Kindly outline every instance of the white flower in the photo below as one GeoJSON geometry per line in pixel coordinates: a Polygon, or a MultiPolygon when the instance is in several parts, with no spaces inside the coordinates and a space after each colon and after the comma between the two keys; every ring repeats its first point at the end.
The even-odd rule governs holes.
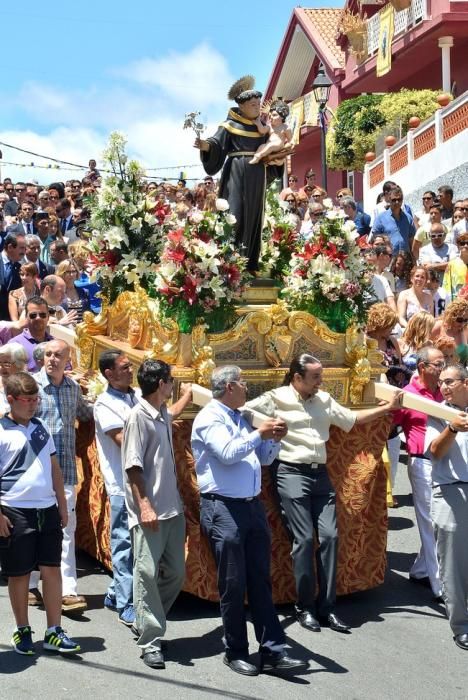
{"type": "Polygon", "coordinates": [[[235,224],[237,220],[235,216],[232,214],[230,213],[225,215],[225,220],[228,225],[233,225],[235,224]]]}
{"type": "Polygon", "coordinates": [[[132,269],[127,268],[124,272],[125,277],[126,281],[130,284],[135,283],[133,284],[138,284],[140,279],[140,274],[136,268],[132,269]]]}
{"type": "Polygon", "coordinates": [[[123,242],[128,246],[128,240],[127,236],[125,232],[122,228],[117,226],[113,226],[107,230],[104,234],[104,238],[109,244],[110,248],[119,248],[123,242]]]}
{"type": "Polygon", "coordinates": [[[217,235],[222,235],[224,231],[224,227],[222,223],[221,222],[217,222],[214,228],[215,231],[217,235]]]}
{"type": "Polygon", "coordinates": [[[226,211],[229,209],[229,204],[227,200],[222,198],[218,198],[215,203],[216,209],[221,212],[226,211]]]}
{"type": "Polygon", "coordinates": [[[140,218],[133,217],[131,221],[130,228],[134,231],[138,233],[141,231],[142,227],[142,219],[140,218]]]}
{"type": "Polygon", "coordinates": [[[333,209],[333,202],[331,198],[325,198],[323,201],[323,206],[327,209],[333,209]]]}
{"type": "Polygon", "coordinates": [[[149,225],[152,226],[156,225],[156,221],[157,221],[154,215],[149,212],[147,212],[144,217],[144,221],[149,225]]]}
{"type": "Polygon", "coordinates": [[[329,209],[326,213],[325,215],[327,219],[332,220],[336,220],[338,217],[338,213],[337,211],[333,209],[329,209]]]}
{"type": "Polygon", "coordinates": [[[199,224],[203,220],[204,216],[203,212],[197,209],[194,209],[191,213],[189,218],[191,222],[195,224],[199,224]]]}

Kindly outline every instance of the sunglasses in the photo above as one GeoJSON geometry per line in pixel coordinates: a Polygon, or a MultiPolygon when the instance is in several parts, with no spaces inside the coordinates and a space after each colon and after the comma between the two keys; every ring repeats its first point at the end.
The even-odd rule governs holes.
{"type": "Polygon", "coordinates": [[[433,199],[434,198],[430,196],[428,197],[422,197],[422,200],[425,201],[429,201],[433,199]]]}
{"type": "Polygon", "coordinates": [[[46,319],[48,317],[48,313],[44,312],[31,312],[33,313],[29,313],[28,317],[33,320],[34,320],[38,317],[42,319],[46,319]]]}
{"type": "Polygon", "coordinates": [[[443,234],[432,234],[431,233],[430,238],[433,239],[443,238],[445,234],[441,233],[443,234]]]}
{"type": "Polygon", "coordinates": [[[466,242],[458,242],[458,247],[468,247],[468,241],[464,241],[466,242]]]}
{"type": "Polygon", "coordinates": [[[391,203],[397,203],[402,202],[402,198],[393,198],[389,201],[391,201],[391,203]]]}
{"type": "Polygon", "coordinates": [[[458,323],[462,324],[466,324],[468,323],[468,319],[461,317],[456,317],[455,320],[458,323]]]}
{"type": "Polygon", "coordinates": [[[21,193],[19,192],[23,192],[25,188],[15,188],[15,191],[21,193]]]}
{"type": "Polygon", "coordinates": [[[17,396],[19,397],[12,397],[17,401],[19,401],[25,404],[32,405],[32,404],[36,404],[41,401],[41,400],[40,396],[28,397],[29,398],[17,396]]]}

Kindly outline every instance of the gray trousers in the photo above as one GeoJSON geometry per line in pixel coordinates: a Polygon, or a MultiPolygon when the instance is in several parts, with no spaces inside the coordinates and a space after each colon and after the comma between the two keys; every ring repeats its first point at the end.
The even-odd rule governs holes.
{"type": "Polygon", "coordinates": [[[309,467],[303,466],[292,467],[279,461],[277,466],[276,483],[282,510],[293,541],[291,553],[297,593],[297,608],[302,610],[306,609],[321,616],[326,616],[333,610],[336,600],[336,577],[338,536],[336,518],[336,497],[325,466],[313,470],[309,467]],[[314,561],[315,535],[318,542],[314,561]],[[317,578],[318,580],[318,595],[316,600],[317,578]]]}
{"type": "Polygon", "coordinates": [[[165,520],[159,520],[159,527],[156,532],[138,525],[132,529],[134,562],[133,567],[133,598],[136,618],[135,622],[140,634],[137,644],[143,648],[149,646],[154,640],[164,636],[166,629],[166,615],[181,590],[185,575],[185,516],[182,514],[165,520]]]}
{"type": "Polygon", "coordinates": [[[467,543],[468,523],[468,483],[457,483],[438,486],[434,488],[432,496],[432,516],[434,525],[440,569],[440,575],[442,582],[450,625],[454,635],[464,634],[468,633],[468,614],[467,610],[468,590],[468,547],[467,543]]]}

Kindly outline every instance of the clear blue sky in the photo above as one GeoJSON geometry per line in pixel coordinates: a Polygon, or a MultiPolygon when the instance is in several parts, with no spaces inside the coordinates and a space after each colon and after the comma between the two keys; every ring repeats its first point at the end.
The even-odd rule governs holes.
{"type": "MultiPolygon", "coordinates": [[[[128,135],[130,150],[148,166],[164,166],[197,162],[197,157],[190,148],[189,135],[180,129],[186,111],[200,110],[211,129],[222,116],[228,104],[225,92],[230,82],[246,73],[254,73],[259,89],[264,89],[271,72],[289,19],[296,2],[277,0],[267,3],[238,0],[233,4],[212,0],[199,3],[184,0],[178,3],[155,0],[113,0],[82,0],[61,5],[25,0],[20,4],[2,3],[3,100],[0,115],[0,140],[43,153],[82,163],[94,156],[98,159],[108,133],[117,128],[128,135]]],[[[45,163],[0,146],[5,161],[45,163]]],[[[36,170],[35,177],[41,181],[50,179],[48,172],[36,170]]],[[[315,2],[314,6],[342,6],[335,2],[315,2]]]]}

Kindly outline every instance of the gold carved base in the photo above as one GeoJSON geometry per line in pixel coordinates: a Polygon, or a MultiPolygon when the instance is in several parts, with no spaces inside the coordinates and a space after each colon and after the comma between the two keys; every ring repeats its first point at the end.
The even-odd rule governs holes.
{"type": "MultiPolygon", "coordinates": [[[[286,369],[294,356],[307,352],[317,358],[324,366],[324,388],[340,403],[353,406],[370,405],[376,401],[372,398],[371,383],[382,374],[381,355],[374,340],[366,339],[358,328],[352,327],[344,334],[336,333],[309,313],[301,311],[289,311],[283,301],[267,305],[239,306],[238,319],[232,328],[222,333],[207,333],[205,325],[197,325],[190,334],[180,333],[176,321],[159,318],[156,302],[140,289],[135,292],[124,292],[111,307],[104,304],[101,316],[95,317],[90,313],[85,313],[84,322],[77,327],[77,345],[79,349],[79,362],[82,370],[97,369],[99,355],[102,350],[115,347],[122,349],[130,358],[136,369],[145,358],[159,358],[172,365],[176,381],[175,392],[180,381],[192,381],[208,387],[212,371],[215,366],[233,364],[240,366],[249,385],[249,396],[253,397],[282,383],[286,369]]],[[[265,290],[270,288],[258,286],[251,289],[265,290]]]]}

